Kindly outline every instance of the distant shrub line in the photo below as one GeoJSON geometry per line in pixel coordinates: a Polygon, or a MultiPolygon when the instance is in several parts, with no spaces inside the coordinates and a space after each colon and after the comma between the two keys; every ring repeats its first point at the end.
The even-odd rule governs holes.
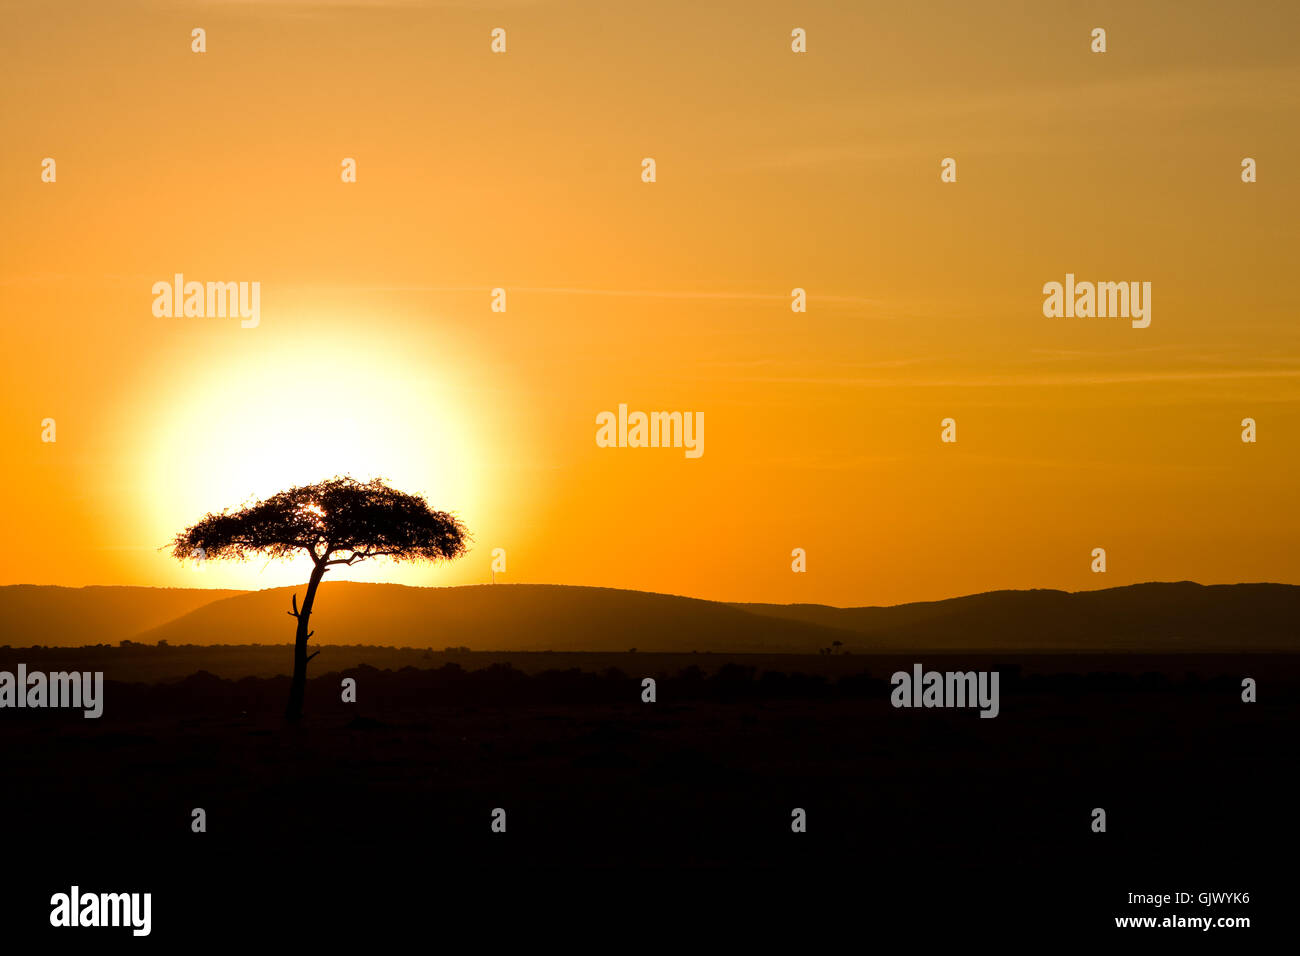
{"type": "MultiPolygon", "coordinates": [[[[451,661],[438,668],[379,669],[366,665],[321,674],[308,680],[308,693],[319,713],[373,714],[381,711],[448,707],[591,706],[661,707],[698,702],[762,702],[788,700],[877,700],[887,705],[890,687],[887,676],[875,676],[866,671],[833,679],[822,675],[764,670],[728,662],[711,675],[694,664],[671,673],[629,674],[615,667],[596,672],[576,668],[547,670],[532,676],[503,662],[470,671],[451,661]],[[656,678],[659,702],[649,705],[639,702],[640,680],[646,675],[656,678]],[[339,688],[344,677],[356,679],[358,703],[342,703],[339,688]]],[[[224,679],[203,670],[180,680],[146,683],[105,682],[117,716],[180,713],[239,716],[274,712],[282,704],[289,677],[224,679]]],[[[1022,676],[1016,666],[1001,668],[1003,693],[1067,696],[1145,692],[1202,693],[1235,700],[1237,682],[1227,675],[1206,679],[1187,673],[1179,680],[1157,673],[1139,674],[1105,673],[1022,676]]]]}

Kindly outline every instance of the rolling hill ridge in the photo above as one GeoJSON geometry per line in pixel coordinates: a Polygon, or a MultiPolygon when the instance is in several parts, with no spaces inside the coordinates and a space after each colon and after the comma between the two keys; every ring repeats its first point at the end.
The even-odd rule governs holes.
{"type": "MultiPolygon", "coordinates": [[[[1150,583],[1086,592],[1046,590],[1002,591],[888,607],[837,608],[828,606],[727,603],[638,591],[560,585],[512,584],[433,588],[332,581],[321,586],[312,620],[316,643],[512,651],[698,651],[814,653],[838,640],[850,653],[953,650],[1117,652],[1294,651],[1300,611],[1300,586],[1277,584],[1200,585],[1192,582],[1150,583]]],[[[0,588],[0,643],[12,646],[71,646],[132,640],[150,644],[283,644],[292,641],[292,623],[285,615],[295,587],[246,592],[118,587],[72,588],[17,585],[0,588]]]]}

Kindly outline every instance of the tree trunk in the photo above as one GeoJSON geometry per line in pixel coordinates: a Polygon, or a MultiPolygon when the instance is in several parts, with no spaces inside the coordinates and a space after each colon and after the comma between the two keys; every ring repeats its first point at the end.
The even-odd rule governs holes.
{"type": "Polygon", "coordinates": [[[294,654],[294,669],[286,715],[286,719],[292,723],[297,723],[301,718],[303,710],[307,664],[308,663],[307,646],[310,635],[308,624],[318,586],[326,570],[326,566],[323,561],[316,564],[311,574],[301,609],[297,613],[297,624],[294,654]]]}

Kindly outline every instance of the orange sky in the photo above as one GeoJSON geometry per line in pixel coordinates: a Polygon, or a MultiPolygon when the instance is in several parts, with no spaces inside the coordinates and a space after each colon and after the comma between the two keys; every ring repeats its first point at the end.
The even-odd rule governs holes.
{"type": "Polygon", "coordinates": [[[463,517],[476,538],[474,552],[448,568],[359,566],[339,577],[430,585],[487,581],[492,548],[508,550],[508,581],[605,585],[737,600],[893,603],[1006,587],[1090,588],[1161,579],[1300,582],[1300,513],[1294,499],[1300,440],[1296,257],[1300,134],[1300,8],[1287,3],[867,4],[740,2],[718,4],[229,2],[0,4],[0,296],[1,582],[268,588],[306,578],[301,565],[180,567],[158,548],[202,513],[329,474],[380,475],[463,517]],[[1152,282],[1152,323],[1043,317],[1041,286],[1070,272],[1082,279],[1152,282]],[[705,412],[705,451],[597,448],[595,416],[623,402],[633,409],[705,412]],[[151,285],[179,272],[196,281],[260,281],[260,320],[153,317],[151,285]],[[808,30],[808,54],[790,52],[791,28],[808,30]],[[1089,32],[1106,27],[1109,51],[1091,54],[1089,32]],[[1092,548],[1107,548],[1108,573],[1090,573],[1092,548]],[[939,442],[942,418],[958,420],[957,444],[939,442]],[[206,28],[208,52],[190,53],[190,29],[206,28]],[[793,287],[808,289],[808,313],[790,312],[793,287]],[[508,53],[488,51],[495,26],[507,28],[508,53]],[[1239,181],[1244,156],[1258,160],[1258,183],[1239,181]],[[508,312],[489,311],[491,288],[507,289],[508,312]],[[944,156],[958,160],[956,184],[938,180],[944,156]],[[358,183],[340,182],[342,158],[357,159],[358,183]],[[1240,441],[1242,418],[1258,420],[1258,443],[1240,441]],[[808,573],[791,573],[792,548],[807,549],[808,573]],[[57,183],[41,183],[42,158],[57,160],[57,183]],[[645,156],[657,159],[658,182],[640,182],[645,156]],[[57,442],[40,441],[44,418],[57,420],[57,442]]]}

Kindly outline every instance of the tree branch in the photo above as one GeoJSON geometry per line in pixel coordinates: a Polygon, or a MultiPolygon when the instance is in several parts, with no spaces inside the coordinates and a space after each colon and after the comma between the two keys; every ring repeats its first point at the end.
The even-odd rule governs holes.
{"type": "Polygon", "coordinates": [[[306,658],[306,661],[309,662],[316,656],[320,653],[319,649],[311,654],[306,658]]]}
{"type": "Polygon", "coordinates": [[[353,550],[349,558],[344,559],[340,558],[326,561],[326,565],[336,565],[341,564],[349,566],[361,561],[378,557],[399,555],[403,553],[400,549],[387,549],[376,551],[359,551],[353,550]]]}
{"type": "Polygon", "coordinates": [[[300,613],[298,609],[296,594],[295,592],[292,600],[293,610],[285,612],[290,616],[300,619],[300,613]]]}

